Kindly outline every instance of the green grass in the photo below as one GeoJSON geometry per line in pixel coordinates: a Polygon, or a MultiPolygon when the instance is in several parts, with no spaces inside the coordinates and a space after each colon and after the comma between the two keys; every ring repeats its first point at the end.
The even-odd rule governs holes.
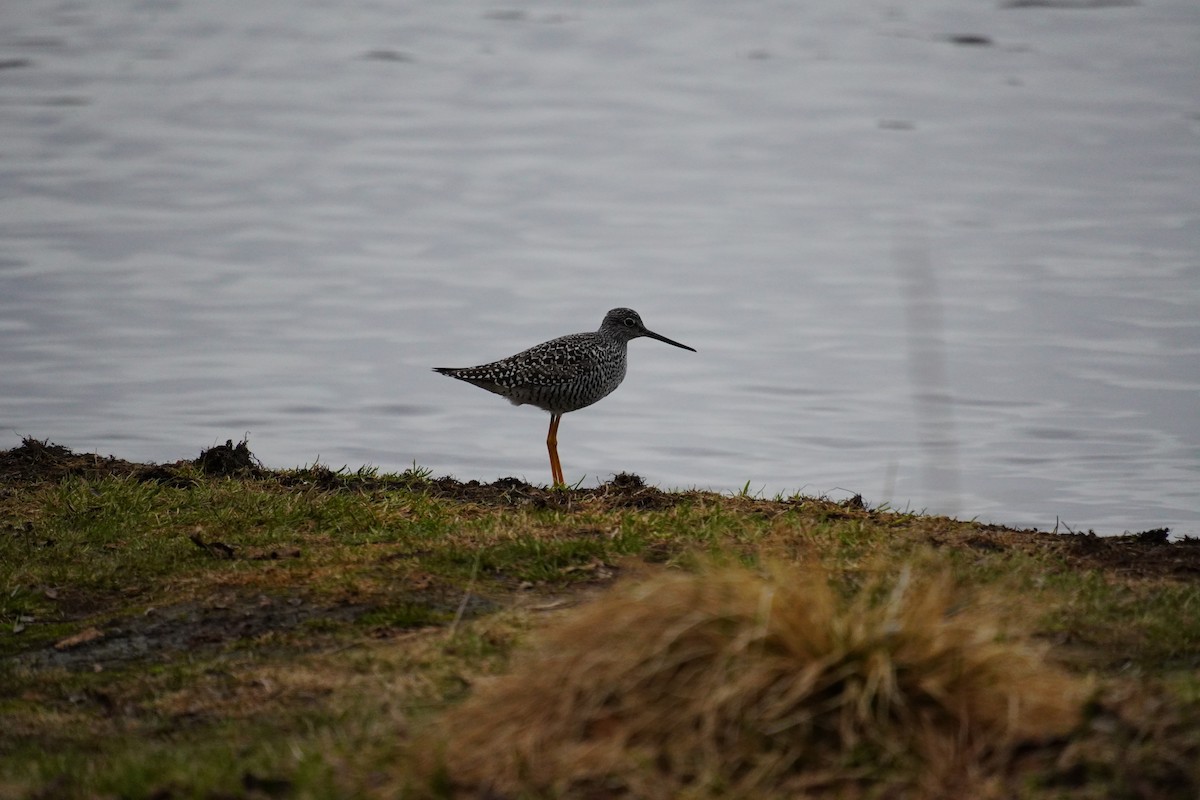
{"type": "Polygon", "coordinates": [[[821,565],[847,596],[902,563],[930,573],[948,570],[958,583],[1013,617],[1061,663],[1110,692],[1164,710],[1101,725],[1077,744],[1082,765],[1065,780],[1049,756],[1018,780],[1023,797],[1110,797],[1115,763],[1151,787],[1200,786],[1200,776],[1169,766],[1200,755],[1200,582],[1184,573],[1131,574],[1083,559],[1056,539],[922,515],[858,508],[815,498],[762,499],[749,483],[734,497],[700,493],[548,491],[533,487],[459,496],[415,465],[402,474],[310,468],[243,478],[205,476],[197,468],[175,465],[172,482],[147,481],[135,471],[10,482],[0,496],[0,797],[396,797],[407,787],[421,796],[436,796],[435,779],[410,766],[424,729],[486,677],[502,673],[514,652],[549,621],[619,582],[711,564],[821,565]]]}

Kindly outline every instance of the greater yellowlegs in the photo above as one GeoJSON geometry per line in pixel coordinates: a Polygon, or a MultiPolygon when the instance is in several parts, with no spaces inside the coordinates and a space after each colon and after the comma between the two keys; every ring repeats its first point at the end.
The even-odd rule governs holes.
{"type": "Polygon", "coordinates": [[[554,486],[566,485],[557,451],[557,429],[562,415],[588,406],[607,396],[619,386],[626,374],[628,341],[641,337],[649,337],[696,353],[692,348],[647,329],[636,312],[627,308],[616,308],[608,312],[597,331],[562,336],[495,362],[467,368],[434,368],[436,372],[465,381],[507,398],[514,405],[531,404],[549,412],[551,417],[547,442],[554,486]]]}

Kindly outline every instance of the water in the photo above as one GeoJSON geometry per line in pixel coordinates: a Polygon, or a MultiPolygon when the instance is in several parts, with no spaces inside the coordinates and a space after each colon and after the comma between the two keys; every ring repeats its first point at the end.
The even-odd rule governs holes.
{"type": "Polygon", "coordinates": [[[903,4],[666,2],[539,6],[480,3],[69,1],[27,0],[0,9],[0,434],[14,447],[23,434],[134,460],[173,461],[243,434],[266,465],[422,466],[463,479],[516,475],[546,483],[545,415],[434,374],[429,367],[480,364],[560,334],[595,328],[608,307],[632,305],[653,329],[699,349],[695,355],[645,339],[632,343],[627,383],[598,406],[565,417],[558,437],[567,477],[589,485],[627,469],[661,486],[848,496],[1015,525],[1117,532],[1162,526],[1200,536],[1200,6],[1191,0],[1094,8],[1016,8],[935,0],[903,4]]]}

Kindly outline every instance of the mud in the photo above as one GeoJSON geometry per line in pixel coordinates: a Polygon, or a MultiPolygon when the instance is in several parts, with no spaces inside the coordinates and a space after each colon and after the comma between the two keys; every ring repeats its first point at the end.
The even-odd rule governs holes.
{"type": "MultiPolygon", "coordinates": [[[[128,664],[162,663],[195,652],[235,654],[241,648],[257,647],[266,638],[278,649],[313,650],[338,644],[304,627],[310,623],[354,623],[376,638],[388,638],[414,626],[375,618],[381,606],[349,603],[335,604],[316,603],[298,596],[226,592],[205,599],[145,609],[141,614],[122,617],[94,626],[47,646],[39,646],[13,656],[14,663],[32,669],[59,668],[71,670],[95,670],[119,668],[128,664]]],[[[437,587],[425,587],[405,598],[405,608],[419,607],[422,616],[451,620],[462,603],[462,619],[470,619],[499,609],[496,603],[477,595],[468,595],[464,603],[461,591],[439,591],[437,587]]]]}
{"type": "Polygon", "coordinates": [[[1200,538],[1187,537],[1174,541],[1168,539],[1168,529],[1152,529],[1147,531],[1119,536],[1102,537],[1092,533],[1064,535],[1069,554],[1082,567],[1098,568],[1133,577],[1144,578],[1168,578],[1200,582],[1200,538]]]}
{"type": "Polygon", "coordinates": [[[296,629],[307,621],[320,618],[347,621],[355,619],[365,608],[353,605],[319,606],[295,597],[273,597],[261,594],[245,596],[231,594],[200,601],[148,609],[140,615],[115,620],[54,644],[13,656],[16,663],[33,668],[97,669],[119,667],[129,662],[150,663],[166,660],[188,651],[216,648],[233,649],[268,634],[296,629]]]}

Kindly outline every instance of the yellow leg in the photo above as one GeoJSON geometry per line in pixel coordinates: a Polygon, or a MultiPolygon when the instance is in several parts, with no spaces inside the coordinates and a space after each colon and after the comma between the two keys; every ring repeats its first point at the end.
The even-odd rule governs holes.
{"type": "Polygon", "coordinates": [[[557,451],[557,431],[561,418],[561,414],[552,414],[547,440],[546,439],[551,465],[553,486],[565,486],[565,482],[562,471],[561,463],[557,451]]]}

